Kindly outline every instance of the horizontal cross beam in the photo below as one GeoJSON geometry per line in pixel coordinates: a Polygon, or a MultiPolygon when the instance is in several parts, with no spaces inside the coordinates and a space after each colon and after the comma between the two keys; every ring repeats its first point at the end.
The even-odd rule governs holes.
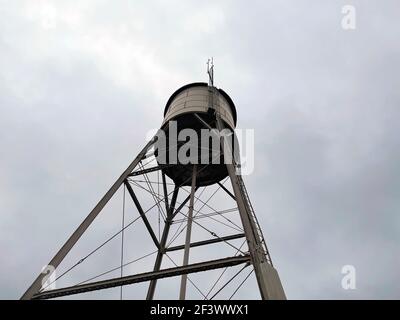
{"type": "Polygon", "coordinates": [[[156,271],[110,279],[80,285],[41,292],[33,296],[33,299],[47,299],[93,291],[103,289],[143,282],[151,280],[164,278],[204,271],[228,267],[250,262],[250,255],[243,255],[192,264],[186,266],[182,266],[156,271]]]}
{"type": "MultiPolygon", "coordinates": [[[[246,235],[242,233],[241,234],[237,234],[228,236],[211,239],[195,242],[190,244],[190,247],[197,247],[210,244],[218,243],[224,241],[224,242],[227,241],[244,237],[246,235]]],[[[170,247],[165,250],[167,252],[171,251],[175,251],[184,249],[184,245],[180,245],[178,246],[170,247]]]]}
{"type": "Polygon", "coordinates": [[[164,165],[160,165],[156,166],[141,170],[136,171],[129,174],[129,176],[136,176],[145,174],[156,171],[161,170],[170,166],[172,166],[169,164],[162,164],[164,165]]]}

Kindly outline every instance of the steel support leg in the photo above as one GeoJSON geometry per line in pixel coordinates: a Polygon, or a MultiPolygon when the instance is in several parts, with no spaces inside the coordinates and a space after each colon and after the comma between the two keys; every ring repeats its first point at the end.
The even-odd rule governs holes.
{"type": "MultiPolygon", "coordinates": [[[[154,267],[155,272],[160,270],[163,257],[166,248],[166,244],[168,237],[169,232],[173,219],[173,214],[178,194],[179,187],[175,186],[175,187],[171,201],[171,205],[168,207],[167,216],[164,227],[162,235],[160,242],[160,247],[158,251],[154,267]]],[[[157,279],[155,279],[150,281],[150,283],[147,294],[146,299],[151,301],[154,297],[154,294],[157,282],[157,279]]]]}
{"type": "MultiPolygon", "coordinates": [[[[193,217],[194,199],[194,195],[196,187],[197,165],[194,163],[193,168],[191,190],[189,206],[188,218],[186,234],[185,248],[184,251],[183,266],[187,266],[189,261],[189,256],[191,236],[191,230],[193,217]]],[[[183,274],[181,279],[180,296],[179,295],[180,300],[185,300],[186,294],[187,278],[187,274],[183,274]]]]}
{"type": "MultiPolygon", "coordinates": [[[[245,199],[240,187],[235,165],[233,160],[232,163],[227,163],[226,165],[238,207],[242,223],[246,237],[252,262],[255,272],[257,281],[262,299],[286,299],[286,297],[276,270],[268,263],[265,255],[262,249],[262,244],[255,230],[256,227],[250,216],[250,213],[246,207],[245,199]]],[[[221,140],[221,145],[224,151],[225,157],[229,152],[233,158],[232,149],[222,135],[221,140]]],[[[217,127],[220,132],[225,128],[217,110],[216,115],[217,127]]]]}
{"type": "Polygon", "coordinates": [[[129,175],[135,168],[140,161],[155,142],[155,136],[143,149],[139,154],[111,187],[108,191],[70,237],[62,247],[51,260],[47,265],[53,267],[53,271],[45,274],[41,273],[23,295],[20,299],[26,300],[32,298],[34,294],[38,293],[42,286],[45,277],[49,277],[54,270],[58,267],[65,257],[87,229],[105,206],[129,175]]]}

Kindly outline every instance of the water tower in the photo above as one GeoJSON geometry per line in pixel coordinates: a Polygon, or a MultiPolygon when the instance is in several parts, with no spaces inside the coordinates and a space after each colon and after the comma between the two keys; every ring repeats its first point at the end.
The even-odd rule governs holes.
{"type": "MultiPolygon", "coordinates": [[[[146,299],[153,299],[156,291],[157,281],[166,278],[178,279],[180,289],[175,298],[187,299],[188,276],[193,273],[206,272],[210,270],[223,269],[243,265],[242,270],[249,267],[255,276],[262,299],[286,299],[277,271],[273,265],[261,230],[240,172],[240,167],[236,145],[235,129],[237,121],[236,106],[226,92],[214,86],[213,75],[213,65],[208,65],[209,83],[198,82],[185,85],[174,92],[166,104],[164,112],[164,119],[160,129],[136,157],[48,264],[53,268],[49,272],[40,274],[22,297],[22,299],[48,299],[115,287],[121,287],[142,282],[149,282],[146,299]],[[156,248],[156,255],[153,270],[142,273],[123,275],[121,262],[121,276],[100,281],[96,281],[55,289],[47,289],[43,284],[52,271],[57,268],[79,239],[114,195],[121,188],[127,191],[156,248]],[[197,218],[213,218],[212,222],[224,220],[234,223],[230,219],[225,217],[227,211],[221,210],[206,214],[200,212],[209,200],[201,200],[201,195],[206,188],[216,187],[224,196],[235,204],[240,226],[235,224],[240,232],[226,235],[221,235],[212,231],[212,224],[201,225],[197,218]],[[227,257],[221,250],[221,258],[190,263],[190,252],[196,248],[211,246],[222,243],[236,249],[235,254],[227,257]],[[152,194],[155,203],[149,210],[145,210],[133,186],[138,184],[136,177],[144,177],[147,191],[152,194]],[[171,237],[170,230],[180,216],[184,227],[184,243],[175,247],[170,244],[171,237]],[[197,144],[177,137],[189,130],[200,138],[202,132],[209,132],[208,149],[197,139],[197,144]],[[153,208],[164,211],[162,219],[163,228],[158,237],[149,219],[153,208]],[[168,253],[177,251],[182,252],[182,261],[169,268],[162,268],[163,260],[168,253]],[[192,241],[195,234],[194,225],[198,225],[210,233],[211,237],[200,241],[192,241]],[[147,176],[152,173],[160,174],[161,192],[156,192],[147,176]],[[240,248],[232,244],[236,239],[244,239],[240,248]],[[231,186],[225,185],[223,181],[229,181],[231,186]],[[196,203],[202,204],[201,208],[196,207],[196,203]],[[188,194],[182,198],[183,190],[188,194]],[[217,146],[211,144],[217,140],[217,146]],[[187,155],[183,160],[181,155],[187,155]]],[[[129,225],[123,225],[119,233],[123,233],[129,225]]],[[[226,286],[222,286],[213,297],[226,286]]]]}

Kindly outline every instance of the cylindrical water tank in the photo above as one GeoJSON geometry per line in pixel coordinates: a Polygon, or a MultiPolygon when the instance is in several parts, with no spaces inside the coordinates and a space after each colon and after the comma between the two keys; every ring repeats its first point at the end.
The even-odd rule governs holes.
{"type": "MultiPolygon", "coordinates": [[[[236,108],[231,98],[222,89],[218,89],[207,85],[207,83],[198,82],[185,85],[174,92],[167,102],[164,113],[163,127],[167,137],[171,121],[174,121],[177,129],[177,133],[184,129],[191,129],[195,130],[200,138],[200,130],[205,128],[204,124],[194,115],[197,114],[213,128],[216,128],[216,121],[215,112],[218,111],[223,122],[226,128],[232,131],[235,129],[237,120],[236,108]]],[[[223,155],[221,155],[219,164],[208,163],[204,164],[199,158],[197,173],[197,185],[201,186],[214,184],[226,177],[228,173],[224,164],[223,155]]],[[[179,158],[176,164],[170,165],[162,170],[178,185],[190,185],[193,166],[192,163],[186,164],[179,163],[179,158]]],[[[172,146],[171,150],[178,151],[181,146],[178,142],[177,146],[172,146]]],[[[201,147],[199,147],[199,154],[201,151],[201,147]]],[[[167,153],[167,160],[169,158],[167,153]]]]}
{"type": "Polygon", "coordinates": [[[230,128],[234,129],[237,121],[236,108],[231,98],[221,89],[217,89],[214,87],[210,87],[205,83],[199,82],[197,83],[191,83],[180,88],[172,94],[167,103],[164,112],[164,124],[168,121],[176,118],[181,115],[189,113],[208,113],[210,108],[218,108],[222,119],[230,128]],[[212,89],[216,94],[212,95],[212,89]]]}

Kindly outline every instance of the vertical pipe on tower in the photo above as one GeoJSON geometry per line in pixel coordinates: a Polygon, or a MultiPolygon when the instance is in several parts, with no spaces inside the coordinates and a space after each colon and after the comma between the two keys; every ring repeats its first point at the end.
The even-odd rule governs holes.
{"type": "MultiPolygon", "coordinates": [[[[183,266],[187,266],[189,261],[189,255],[191,235],[191,230],[193,217],[194,199],[194,195],[196,187],[197,164],[193,164],[193,170],[191,188],[190,201],[189,206],[189,210],[187,219],[187,223],[186,238],[184,251],[183,266]]],[[[180,296],[180,300],[185,300],[186,294],[187,278],[187,274],[183,274],[181,279],[180,296]]]]}

